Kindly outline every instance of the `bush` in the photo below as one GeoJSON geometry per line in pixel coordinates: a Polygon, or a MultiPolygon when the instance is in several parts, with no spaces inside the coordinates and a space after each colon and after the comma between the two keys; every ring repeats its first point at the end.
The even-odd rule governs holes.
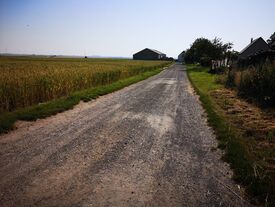
{"type": "Polygon", "coordinates": [[[230,87],[236,87],[240,96],[250,99],[254,100],[260,104],[264,106],[268,106],[275,107],[275,67],[270,65],[263,65],[262,67],[254,68],[247,69],[242,71],[233,70],[229,71],[226,82],[226,85],[230,87]]]}

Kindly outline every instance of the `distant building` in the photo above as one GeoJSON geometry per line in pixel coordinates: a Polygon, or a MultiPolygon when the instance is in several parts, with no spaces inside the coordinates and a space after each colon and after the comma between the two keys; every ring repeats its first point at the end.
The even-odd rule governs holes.
{"type": "Polygon", "coordinates": [[[181,52],[178,56],[178,61],[180,62],[184,62],[184,59],[185,51],[181,52]]]}
{"type": "Polygon", "coordinates": [[[255,40],[251,39],[251,43],[242,50],[239,54],[239,58],[240,60],[244,60],[256,55],[260,54],[261,53],[267,52],[269,49],[269,48],[268,44],[264,41],[262,37],[256,39],[255,40]]]}
{"type": "Polygon", "coordinates": [[[166,54],[163,53],[153,49],[146,48],[134,54],[133,57],[134,60],[161,60],[166,59],[166,54]]]}

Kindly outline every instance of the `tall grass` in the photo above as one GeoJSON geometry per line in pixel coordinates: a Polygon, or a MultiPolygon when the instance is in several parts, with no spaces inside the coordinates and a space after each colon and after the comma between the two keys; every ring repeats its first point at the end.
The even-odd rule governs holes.
{"type": "Polygon", "coordinates": [[[109,84],[119,80],[123,79],[149,71],[158,67],[161,67],[167,64],[167,62],[159,61],[139,61],[127,60],[105,59],[71,59],[51,58],[7,57],[0,57],[0,113],[5,112],[12,111],[16,109],[34,105],[61,97],[67,96],[73,92],[80,90],[109,84]]]}
{"type": "Polygon", "coordinates": [[[227,82],[227,86],[234,87],[237,89],[239,95],[248,99],[253,100],[262,105],[267,106],[275,107],[275,65],[266,64],[264,66],[258,67],[249,68],[240,70],[236,69],[231,70],[228,74],[227,82]]]}

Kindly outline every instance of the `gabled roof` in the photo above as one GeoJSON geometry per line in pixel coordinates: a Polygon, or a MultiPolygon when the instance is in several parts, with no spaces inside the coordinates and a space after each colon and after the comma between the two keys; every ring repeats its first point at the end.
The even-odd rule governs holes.
{"type": "Polygon", "coordinates": [[[165,55],[165,54],[157,50],[153,49],[145,48],[152,51],[161,55],[165,55]]]}
{"type": "Polygon", "coordinates": [[[157,50],[153,49],[146,48],[142,50],[134,54],[134,55],[139,53],[145,50],[149,50],[160,55],[167,55],[157,50]]]}
{"type": "Polygon", "coordinates": [[[269,48],[268,44],[266,43],[262,37],[260,37],[258,38],[253,41],[248,45],[239,53],[239,57],[244,58],[251,56],[251,55],[255,55],[257,53],[267,51],[269,48]]]}
{"type": "Polygon", "coordinates": [[[246,50],[253,45],[258,41],[264,41],[265,42],[262,37],[260,37],[254,40],[241,51],[240,54],[244,52],[246,50]]]}

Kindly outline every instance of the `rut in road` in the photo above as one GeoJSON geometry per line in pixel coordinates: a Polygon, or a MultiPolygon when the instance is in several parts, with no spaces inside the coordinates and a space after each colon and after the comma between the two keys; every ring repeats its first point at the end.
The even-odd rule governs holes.
{"type": "Polygon", "coordinates": [[[250,206],[243,198],[243,193],[231,179],[232,173],[227,164],[221,161],[221,152],[212,148],[218,146],[211,129],[207,125],[205,115],[197,97],[193,92],[187,77],[184,66],[176,64],[157,75],[148,79],[88,103],[81,103],[72,110],[45,119],[30,123],[18,122],[18,129],[0,137],[0,200],[1,206],[239,206],[250,206]]]}

